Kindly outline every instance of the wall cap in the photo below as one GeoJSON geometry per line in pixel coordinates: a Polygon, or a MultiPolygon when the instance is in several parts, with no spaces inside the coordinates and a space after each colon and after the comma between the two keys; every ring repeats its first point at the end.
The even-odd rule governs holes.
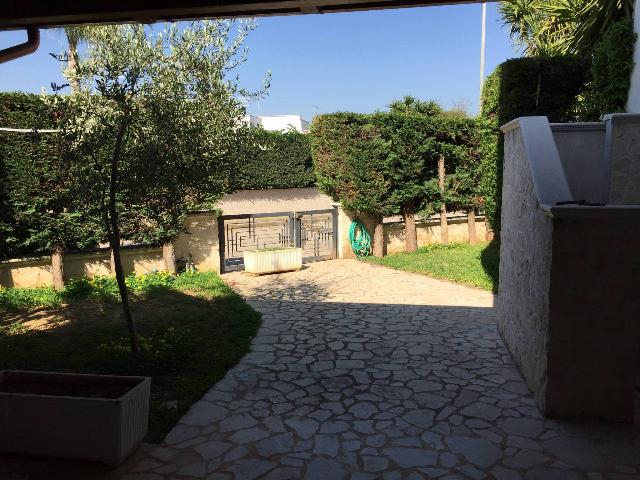
{"type": "Polygon", "coordinates": [[[552,131],[605,131],[605,122],[576,122],[574,123],[550,123],[550,127],[552,131]]]}
{"type": "Polygon", "coordinates": [[[573,198],[549,123],[547,116],[533,116],[529,117],[518,117],[500,128],[505,134],[516,130],[520,132],[538,201],[540,205],[554,205],[558,202],[573,200],[573,198]]]}
{"type": "Polygon", "coordinates": [[[612,114],[608,114],[603,117],[604,123],[640,123],[640,114],[634,113],[614,113],[612,114]]]}
{"type": "Polygon", "coordinates": [[[604,217],[611,218],[619,217],[634,218],[640,218],[640,205],[614,205],[592,206],[570,205],[553,206],[548,210],[553,218],[600,218],[604,217]]]}

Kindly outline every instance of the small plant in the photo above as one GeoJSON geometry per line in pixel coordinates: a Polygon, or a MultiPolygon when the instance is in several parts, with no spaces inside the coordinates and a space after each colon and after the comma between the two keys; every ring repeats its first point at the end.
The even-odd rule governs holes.
{"type": "MultiPolygon", "coordinates": [[[[107,301],[119,301],[118,289],[116,279],[112,276],[98,276],[90,278],[86,277],[70,279],[63,290],[58,291],[51,287],[25,288],[8,288],[0,286],[0,308],[7,310],[26,310],[34,308],[58,308],[70,301],[81,299],[92,298],[107,301]]],[[[126,285],[134,296],[140,297],[161,289],[171,288],[178,278],[187,275],[191,278],[197,277],[197,272],[187,272],[176,277],[165,271],[138,275],[130,275],[126,277],[126,285]]]]}
{"type": "Polygon", "coordinates": [[[57,291],[52,287],[24,288],[6,288],[0,286],[0,309],[11,310],[22,310],[39,307],[56,308],[60,307],[62,303],[62,298],[61,293],[57,291]]]}

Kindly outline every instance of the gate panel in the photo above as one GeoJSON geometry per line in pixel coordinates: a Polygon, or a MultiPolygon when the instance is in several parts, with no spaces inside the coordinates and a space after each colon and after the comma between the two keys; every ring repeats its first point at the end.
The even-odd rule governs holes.
{"type": "Polygon", "coordinates": [[[296,246],[303,248],[303,261],[309,262],[336,258],[336,240],[334,220],[335,210],[324,210],[322,211],[316,211],[296,212],[296,216],[298,231],[296,238],[296,246]]]}
{"type": "Polygon", "coordinates": [[[337,239],[335,234],[337,221],[337,212],[333,210],[320,210],[316,211],[290,212],[280,212],[261,214],[227,215],[219,217],[218,222],[220,257],[220,269],[221,273],[244,269],[243,256],[245,251],[266,248],[296,246],[303,249],[303,262],[308,263],[314,261],[336,258],[337,246],[337,239]]]}

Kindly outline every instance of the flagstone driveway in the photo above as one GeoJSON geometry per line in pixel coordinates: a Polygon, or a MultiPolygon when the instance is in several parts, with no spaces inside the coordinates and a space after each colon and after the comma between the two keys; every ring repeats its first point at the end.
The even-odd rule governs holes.
{"type": "Polygon", "coordinates": [[[568,423],[545,419],[539,414],[524,382],[496,333],[492,294],[479,290],[350,260],[315,263],[299,272],[257,277],[241,273],[226,274],[224,278],[263,315],[263,324],[249,354],[207,393],[158,446],[137,464],[126,480],[205,479],[360,479],[481,478],[544,480],[564,479],[640,479],[640,443],[637,430],[625,425],[568,423]]]}

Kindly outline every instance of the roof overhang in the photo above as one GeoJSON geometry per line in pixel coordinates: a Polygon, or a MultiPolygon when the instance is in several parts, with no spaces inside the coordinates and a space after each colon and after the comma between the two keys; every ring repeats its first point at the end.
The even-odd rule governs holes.
{"type": "Polygon", "coordinates": [[[129,0],[60,0],[47,2],[40,0],[9,0],[0,3],[0,29],[18,29],[30,27],[49,28],[72,24],[137,22],[144,23],[153,23],[158,21],[234,17],[326,13],[364,10],[470,3],[481,3],[482,0],[282,0],[278,1],[268,0],[129,0]]]}

